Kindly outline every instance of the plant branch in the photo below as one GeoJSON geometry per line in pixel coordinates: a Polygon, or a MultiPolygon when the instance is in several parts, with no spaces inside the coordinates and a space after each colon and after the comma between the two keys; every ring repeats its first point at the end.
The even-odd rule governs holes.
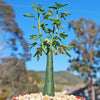
{"type": "MultiPolygon", "coordinates": [[[[41,30],[40,19],[40,14],[38,9],[38,20],[39,32],[40,36],[42,36],[41,30]]],[[[47,54],[44,47],[43,43],[42,38],[40,38],[41,41],[41,45],[43,50],[45,54],[47,54]]]]}
{"type": "Polygon", "coordinates": [[[54,37],[55,25],[53,23],[53,31],[51,41],[50,46],[50,50],[52,47],[53,39],[54,37]]]}

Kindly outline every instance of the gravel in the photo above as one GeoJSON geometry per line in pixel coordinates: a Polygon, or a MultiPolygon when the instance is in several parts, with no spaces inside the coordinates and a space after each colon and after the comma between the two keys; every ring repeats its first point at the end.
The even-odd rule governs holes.
{"type": "Polygon", "coordinates": [[[73,95],[66,95],[56,92],[54,97],[45,95],[44,97],[42,94],[43,93],[35,93],[22,95],[16,96],[11,99],[12,100],[86,100],[84,98],[80,98],[73,95]]]}

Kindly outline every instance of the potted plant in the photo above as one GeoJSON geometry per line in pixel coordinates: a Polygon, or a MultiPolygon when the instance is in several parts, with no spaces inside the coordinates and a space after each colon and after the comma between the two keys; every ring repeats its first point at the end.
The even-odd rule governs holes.
{"type": "MultiPolygon", "coordinates": [[[[56,2],[55,1],[55,5],[53,6],[48,7],[48,11],[45,10],[42,6],[42,5],[36,3],[32,4],[33,10],[37,12],[37,15],[35,16],[39,16],[37,18],[31,13],[32,14],[27,13],[23,16],[33,18],[38,24],[38,26],[31,27],[38,30],[38,34],[36,34],[30,35],[30,39],[35,41],[31,44],[31,48],[37,45],[38,46],[35,53],[33,57],[37,57],[37,61],[39,61],[40,56],[42,56],[43,51],[44,53],[47,57],[47,61],[45,83],[43,91],[43,93],[37,94],[30,94],[32,95],[38,98],[39,97],[43,98],[41,99],[37,99],[38,100],[53,100],[53,98],[56,98],[56,100],[61,100],[61,97],[64,100],[68,100],[65,98],[70,98],[70,100],[76,100],[79,98],[72,95],[73,96],[67,96],[59,93],[55,93],[54,88],[53,70],[53,54],[58,55],[58,54],[62,54],[66,55],[70,57],[71,55],[67,52],[73,47],[71,46],[66,46],[63,41],[64,40],[68,37],[68,36],[65,31],[64,31],[61,29],[66,27],[63,25],[63,21],[65,21],[68,14],[69,15],[71,14],[67,11],[61,12],[58,11],[62,8],[68,5],[69,4],[60,4],[56,2]],[[36,95],[38,96],[35,96],[36,95]]],[[[29,95],[24,95],[22,96],[14,97],[13,100],[23,100],[18,98],[24,97],[28,98],[29,95]]],[[[36,100],[36,99],[32,99],[32,100],[36,100]]]]}

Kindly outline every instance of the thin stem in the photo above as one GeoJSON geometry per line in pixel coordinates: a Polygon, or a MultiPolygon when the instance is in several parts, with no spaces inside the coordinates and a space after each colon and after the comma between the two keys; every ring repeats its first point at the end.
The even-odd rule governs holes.
{"type": "Polygon", "coordinates": [[[52,49],[52,45],[54,36],[55,26],[53,23],[53,31],[51,40],[50,47],[50,51],[52,49]]]}
{"type": "MultiPolygon", "coordinates": [[[[53,25],[53,30],[52,39],[50,47],[51,47],[53,40],[55,28],[55,25],[53,25]]],[[[58,30],[58,25],[56,28],[56,33],[55,38],[57,36],[58,30]]],[[[56,19],[58,19],[58,8],[56,12],[57,16],[56,19]]],[[[53,48],[54,50],[54,47],[53,48]]]]}
{"type": "MultiPolygon", "coordinates": [[[[42,36],[41,30],[40,19],[40,14],[38,9],[38,20],[39,32],[40,36],[42,36]]],[[[42,38],[40,38],[41,41],[41,45],[43,50],[45,54],[47,54],[44,47],[43,43],[42,38]]]]}
{"type": "MultiPolygon", "coordinates": [[[[58,29],[58,25],[56,28],[56,37],[57,35],[58,29]]],[[[58,8],[56,12],[57,14],[57,18],[55,19],[58,19],[58,8]]]]}

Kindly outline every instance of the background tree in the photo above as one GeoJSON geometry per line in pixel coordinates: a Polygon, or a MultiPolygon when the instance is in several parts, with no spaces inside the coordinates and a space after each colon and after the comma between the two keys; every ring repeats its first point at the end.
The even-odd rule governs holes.
{"type": "Polygon", "coordinates": [[[100,60],[100,54],[99,56],[100,51],[99,47],[100,47],[99,43],[100,41],[100,35],[98,27],[96,23],[91,20],[87,20],[83,18],[81,18],[77,21],[75,21],[73,20],[69,22],[69,27],[72,27],[74,31],[77,38],[74,40],[72,40],[70,44],[74,46],[74,48],[73,48],[75,52],[76,54],[77,52],[77,56],[74,58],[68,61],[72,62],[71,63],[71,67],[69,69],[72,71],[76,71],[80,73],[84,78],[88,80],[88,84],[91,88],[92,93],[90,97],[92,97],[91,100],[94,100],[95,96],[94,98],[94,90],[93,86],[94,82],[93,83],[93,78],[96,77],[96,73],[100,68],[98,60],[100,60]]]}
{"type": "MultiPolygon", "coordinates": [[[[39,78],[35,72],[28,73],[28,71],[26,69],[25,62],[29,60],[31,56],[29,50],[29,45],[25,39],[24,38],[23,34],[24,34],[20,28],[15,20],[15,16],[14,11],[10,5],[6,3],[1,0],[0,1],[0,99],[2,99],[2,100],[8,97],[10,97],[14,95],[26,93],[28,93],[32,91],[28,88],[30,88],[34,87],[34,83],[35,79],[38,83],[40,79],[39,78]],[[29,74],[32,74],[34,78],[30,81],[29,78],[31,75],[29,74]],[[25,84],[26,83],[28,84],[25,84]]],[[[35,92],[38,91],[38,87],[32,89],[34,93],[35,92]]]]}
{"type": "Polygon", "coordinates": [[[13,10],[11,6],[1,0],[0,1],[0,58],[10,56],[12,55],[13,56],[19,57],[17,56],[23,57],[23,59],[28,60],[30,59],[29,48],[29,46],[26,40],[24,39],[22,30],[19,28],[14,18],[15,18],[14,10],[13,10]],[[18,48],[19,47],[21,48],[18,48]],[[23,52],[20,52],[21,51],[23,52]]]}
{"type": "Polygon", "coordinates": [[[70,14],[68,11],[60,12],[59,13],[59,9],[63,7],[69,5],[67,4],[60,4],[56,2],[55,1],[55,5],[54,6],[50,6],[47,12],[45,10],[40,4],[35,4],[37,3],[32,4],[33,10],[37,11],[37,15],[35,16],[31,13],[32,14],[26,13],[25,17],[29,17],[34,18],[35,21],[38,22],[38,26],[33,26],[32,28],[38,29],[38,34],[35,33],[32,35],[30,37],[31,40],[34,40],[34,43],[31,44],[32,46],[33,47],[37,45],[36,54],[35,52],[34,57],[37,56],[37,61],[39,60],[39,56],[42,56],[42,53],[43,51],[45,55],[46,53],[47,59],[46,74],[44,90],[43,91],[43,95],[55,96],[54,95],[54,89],[53,72],[53,54],[58,55],[58,53],[70,56],[70,55],[67,51],[68,49],[69,51],[71,47],[72,46],[68,47],[63,43],[63,39],[67,39],[66,38],[68,35],[60,28],[64,28],[66,26],[62,25],[62,23],[65,19],[66,21],[66,16],[70,14]],[[49,9],[53,9],[54,10],[49,10],[49,9]]]}
{"type": "MultiPolygon", "coordinates": [[[[36,72],[32,71],[27,71],[25,67],[25,63],[23,59],[18,60],[17,58],[3,58],[2,60],[3,64],[0,64],[0,72],[1,70],[0,77],[1,75],[0,80],[1,80],[0,89],[3,91],[0,93],[3,97],[1,98],[0,96],[0,99],[4,99],[4,93],[5,94],[9,94],[6,96],[10,97],[14,96],[15,95],[23,94],[27,93],[31,93],[31,90],[34,94],[34,92],[38,92],[39,91],[38,86],[38,85],[40,81],[40,79],[36,72]],[[35,88],[32,88],[33,87],[35,88]]],[[[5,98],[6,99],[8,97],[5,98]]]]}

